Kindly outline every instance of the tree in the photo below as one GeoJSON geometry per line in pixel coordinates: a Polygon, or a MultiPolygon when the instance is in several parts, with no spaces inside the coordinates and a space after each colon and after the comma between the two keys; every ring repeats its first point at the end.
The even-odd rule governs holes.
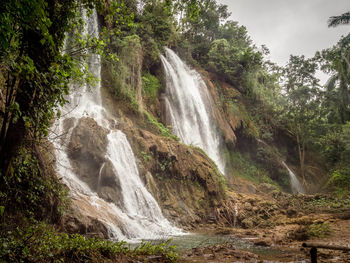
{"type": "Polygon", "coordinates": [[[324,103],[325,109],[328,112],[329,122],[344,124],[350,120],[350,39],[342,38],[334,47],[323,51],[317,54],[318,59],[322,62],[322,69],[327,73],[332,75],[325,86],[326,90],[324,103]]]}
{"type": "Polygon", "coordinates": [[[203,64],[205,64],[209,50],[213,41],[218,38],[220,25],[228,18],[230,14],[227,9],[226,5],[219,4],[214,0],[197,0],[188,2],[193,4],[189,6],[187,14],[188,15],[184,17],[185,25],[183,29],[183,34],[185,38],[189,40],[192,45],[192,57],[196,60],[203,64]]]}
{"type": "Polygon", "coordinates": [[[338,16],[333,16],[329,18],[328,22],[328,26],[331,27],[335,27],[342,24],[349,24],[350,22],[350,12],[347,12],[343,14],[338,16]]]}
{"type": "MultiPolygon", "coordinates": [[[[66,34],[70,29],[76,28],[79,24],[79,12],[80,8],[90,9],[95,5],[93,0],[66,0],[62,1],[54,0],[21,0],[17,1],[6,1],[0,5],[0,77],[3,81],[1,92],[0,163],[0,180],[10,172],[11,161],[21,143],[28,139],[35,139],[47,134],[51,119],[55,114],[55,108],[65,103],[64,94],[68,94],[69,90],[68,84],[74,74],[83,75],[79,70],[80,60],[61,52],[66,34]]],[[[81,41],[85,45],[74,52],[75,57],[83,53],[87,42],[81,41]]]]}
{"type": "Polygon", "coordinates": [[[208,53],[208,63],[209,69],[220,74],[224,76],[226,80],[236,86],[242,92],[246,94],[249,93],[247,85],[244,84],[245,77],[249,72],[253,72],[257,68],[262,67],[262,54],[254,49],[253,47],[246,45],[238,45],[233,41],[229,41],[225,39],[219,39],[214,41],[208,53]]]}
{"type": "Polygon", "coordinates": [[[284,89],[286,102],[284,108],[284,113],[282,117],[286,125],[287,132],[289,133],[296,142],[301,174],[303,179],[303,184],[305,184],[305,155],[307,148],[307,146],[311,144],[315,127],[319,124],[321,91],[320,90],[319,81],[315,76],[317,65],[313,59],[305,59],[305,56],[291,56],[287,65],[284,69],[283,75],[284,81],[283,85],[284,89]]]}

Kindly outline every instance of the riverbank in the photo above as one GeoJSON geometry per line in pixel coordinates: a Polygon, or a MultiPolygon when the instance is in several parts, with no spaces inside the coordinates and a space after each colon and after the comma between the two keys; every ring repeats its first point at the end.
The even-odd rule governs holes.
{"type": "MultiPolygon", "coordinates": [[[[330,245],[349,246],[350,242],[350,201],[349,197],[338,198],[333,196],[321,195],[292,195],[273,191],[262,195],[243,193],[231,195],[236,204],[235,208],[239,211],[235,215],[237,219],[219,218],[217,222],[200,226],[195,230],[199,233],[210,233],[212,239],[224,240],[224,242],[213,244],[207,241],[194,247],[180,252],[179,262],[285,262],[309,262],[310,256],[310,249],[301,247],[303,242],[316,242],[330,245]],[[230,226],[229,222],[236,222],[236,227],[230,226]]],[[[350,262],[350,253],[341,251],[322,249],[318,249],[318,256],[319,262],[350,262]]]]}

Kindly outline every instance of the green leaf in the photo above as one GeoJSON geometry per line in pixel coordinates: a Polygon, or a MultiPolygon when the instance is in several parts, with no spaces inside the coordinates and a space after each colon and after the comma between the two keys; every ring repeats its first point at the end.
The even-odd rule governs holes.
{"type": "Polygon", "coordinates": [[[5,206],[0,206],[0,216],[1,218],[4,214],[5,208],[5,206]]]}

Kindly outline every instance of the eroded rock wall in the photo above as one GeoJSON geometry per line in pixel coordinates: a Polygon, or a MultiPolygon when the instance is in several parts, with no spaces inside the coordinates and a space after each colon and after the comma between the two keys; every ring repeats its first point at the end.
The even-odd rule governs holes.
{"type": "Polygon", "coordinates": [[[181,226],[190,228],[195,226],[198,222],[206,222],[208,218],[212,217],[216,206],[221,200],[225,198],[224,180],[214,164],[201,150],[189,147],[171,139],[155,135],[145,130],[129,127],[123,131],[127,134],[134,151],[138,155],[140,173],[148,189],[157,200],[161,207],[164,215],[169,219],[176,222],[181,226]]]}

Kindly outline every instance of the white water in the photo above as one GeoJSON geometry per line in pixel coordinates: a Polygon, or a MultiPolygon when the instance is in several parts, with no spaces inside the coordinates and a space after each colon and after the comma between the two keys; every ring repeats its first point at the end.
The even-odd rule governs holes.
{"type": "Polygon", "coordinates": [[[205,151],[208,155],[216,164],[219,170],[224,174],[225,166],[220,151],[221,143],[221,139],[218,131],[213,119],[212,101],[208,90],[204,82],[199,73],[194,70],[189,68],[172,50],[165,48],[165,56],[161,56],[166,75],[166,92],[164,98],[166,113],[167,124],[171,126],[173,131],[180,139],[183,143],[199,147],[205,151]]]}
{"type": "Polygon", "coordinates": [[[304,188],[303,187],[296,176],[286,164],[285,162],[282,162],[283,166],[284,165],[288,172],[290,180],[290,182],[293,194],[294,193],[300,193],[304,194],[305,192],[304,188]]]}
{"type": "MultiPolygon", "coordinates": [[[[147,190],[140,179],[134,155],[125,134],[119,130],[114,130],[110,125],[110,115],[108,120],[107,118],[108,114],[101,103],[100,81],[93,87],[89,87],[85,85],[75,88],[68,98],[69,103],[62,108],[62,117],[56,121],[53,127],[54,130],[50,137],[56,149],[57,171],[69,188],[75,204],[81,212],[89,216],[96,218],[108,226],[110,237],[114,239],[121,239],[131,241],[142,239],[152,239],[163,238],[170,235],[181,234],[181,230],[172,226],[164,217],[156,201],[153,197],[147,190]],[[89,116],[93,118],[101,126],[109,130],[107,152],[105,157],[110,160],[114,167],[114,171],[119,180],[122,193],[123,201],[121,205],[107,202],[98,196],[97,193],[92,191],[89,186],[78,178],[74,173],[67,154],[67,147],[73,130],[76,126],[80,118],[89,116]],[[73,121],[72,127],[66,130],[64,126],[65,121],[73,121]],[[62,137],[60,139],[54,138],[58,135],[62,137]]],[[[98,30],[97,15],[95,10],[92,15],[87,18],[83,11],[83,17],[87,23],[85,31],[89,34],[98,37],[98,30]]],[[[89,67],[92,73],[99,79],[101,74],[101,60],[99,55],[92,54],[89,60],[89,67]]],[[[100,178],[104,163],[103,163],[96,177],[100,178]]]]}

